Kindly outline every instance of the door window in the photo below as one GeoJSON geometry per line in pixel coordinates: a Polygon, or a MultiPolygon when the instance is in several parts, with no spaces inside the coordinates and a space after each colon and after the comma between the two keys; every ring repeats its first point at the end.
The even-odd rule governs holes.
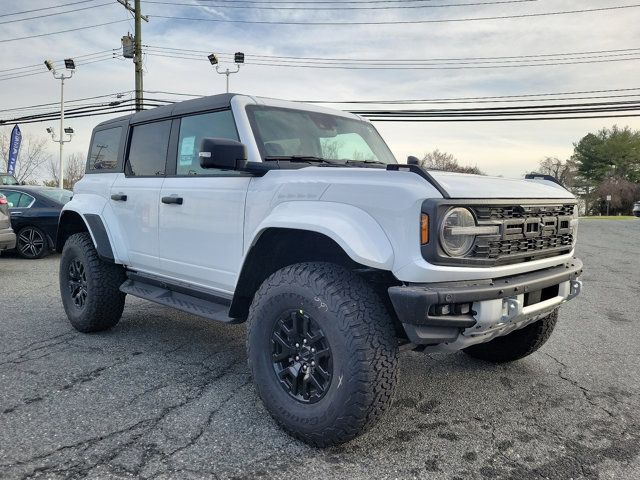
{"type": "Polygon", "coordinates": [[[117,127],[99,131],[94,134],[87,164],[87,172],[103,172],[116,171],[120,170],[121,166],[118,161],[118,157],[122,133],[122,127],[117,127]]]}
{"type": "Polygon", "coordinates": [[[233,116],[231,110],[225,110],[205,114],[188,116],[181,119],[178,149],[176,174],[180,176],[193,175],[207,175],[225,173],[233,174],[237,172],[214,169],[202,169],[199,156],[201,142],[205,138],[222,138],[234,140],[239,140],[233,116]]]}
{"type": "Polygon", "coordinates": [[[7,200],[9,208],[27,208],[31,206],[35,199],[29,195],[23,193],[18,191],[0,191],[0,193],[4,194],[7,200]]]}
{"type": "Polygon", "coordinates": [[[131,142],[129,150],[127,168],[127,175],[132,176],[164,176],[165,174],[167,152],[171,127],[171,120],[157,122],[134,126],[131,138],[131,142]]]}

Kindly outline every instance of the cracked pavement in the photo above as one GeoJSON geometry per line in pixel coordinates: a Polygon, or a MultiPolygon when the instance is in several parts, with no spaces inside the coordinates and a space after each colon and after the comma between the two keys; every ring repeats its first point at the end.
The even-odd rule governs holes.
{"type": "Polygon", "coordinates": [[[4,479],[48,478],[205,478],[220,479],[317,477],[321,478],[554,479],[640,479],[640,331],[640,221],[585,220],[580,225],[578,253],[585,263],[584,294],[562,308],[559,323],[549,342],[537,353],[514,364],[495,366],[458,354],[401,353],[400,376],[395,402],[381,422],[363,436],[343,446],[322,450],[311,448],[285,435],[267,414],[254,391],[245,358],[245,327],[218,324],[129,297],[121,322],[109,332],[87,335],[78,333],[68,324],[59,299],[57,275],[59,256],[29,262],[10,255],[0,256],[0,477],[4,479]]]}

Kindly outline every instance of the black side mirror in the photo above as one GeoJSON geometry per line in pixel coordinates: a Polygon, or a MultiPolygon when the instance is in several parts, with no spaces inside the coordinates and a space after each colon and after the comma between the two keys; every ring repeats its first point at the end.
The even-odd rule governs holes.
{"type": "Polygon", "coordinates": [[[408,156],[407,159],[407,164],[414,165],[419,165],[420,162],[418,158],[414,156],[408,156]]]}
{"type": "Polygon", "coordinates": [[[207,169],[243,170],[247,162],[246,147],[241,143],[234,140],[219,138],[206,138],[202,140],[199,155],[201,167],[207,169]]]}

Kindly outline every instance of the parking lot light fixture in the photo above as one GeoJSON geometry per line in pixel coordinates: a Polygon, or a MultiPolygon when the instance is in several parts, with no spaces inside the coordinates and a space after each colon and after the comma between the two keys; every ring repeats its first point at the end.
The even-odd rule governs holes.
{"type": "Polygon", "coordinates": [[[244,63],[244,53],[240,52],[236,52],[234,55],[234,61],[236,65],[236,69],[233,71],[228,68],[221,70],[217,56],[213,53],[207,56],[211,64],[211,65],[215,67],[217,73],[226,75],[226,92],[229,93],[229,77],[231,74],[238,73],[240,69],[240,65],[244,63]]]}
{"type": "Polygon", "coordinates": [[[76,65],[74,59],[68,58],[64,60],[65,69],[70,73],[66,74],[57,72],[52,61],[47,59],[44,63],[48,70],[52,73],[54,78],[61,81],[60,114],[60,134],[58,139],[56,139],[53,129],[47,129],[47,132],[51,134],[54,142],[59,143],[60,147],[59,160],[59,188],[64,188],[63,179],[64,175],[63,154],[64,143],[70,142],[73,131],[72,129],[64,127],[64,83],[66,79],[70,79],[75,72],[76,65]],[[63,136],[63,133],[69,136],[66,140],[63,136]]]}

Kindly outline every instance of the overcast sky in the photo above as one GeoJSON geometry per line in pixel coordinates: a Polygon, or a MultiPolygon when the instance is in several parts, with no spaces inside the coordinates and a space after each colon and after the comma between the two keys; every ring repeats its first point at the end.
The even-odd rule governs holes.
{"type": "MultiPolygon", "coordinates": [[[[148,45],[219,52],[292,56],[368,58],[448,58],[525,55],[640,48],[640,8],[565,15],[512,19],[406,25],[315,26],[257,25],[160,19],[153,14],[220,19],[317,21],[374,21],[463,18],[548,12],[633,4],[632,0],[541,0],[495,5],[451,6],[440,8],[317,11],[202,8],[143,2],[143,12],[151,17],[143,26],[143,43],[148,45]]],[[[317,69],[246,65],[230,79],[233,92],[295,100],[411,99],[511,95],[640,87],[640,59],[607,63],[486,69],[381,71],[317,69]]],[[[457,123],[375,123],[400,162],[411,154],[419,156],[435,148],[452,153],[464,164],[476,165],[488,173],[516,177],[533,169],[544,156],[569,157],[573,143],[589,132],[616,124],[640,128],[640,118],[563,120],[536,122],[457,123]]],[[[0,71],[40,63],[46,58],[57,60],[120,47],[120,37],[134,28],[129,14],[115,1],[97,0],[81,5],[98,7],[72,13],[20,22],[15,19],[61,11],[50,10],[19,16],[0,17],[3,23],[0,32],[0,71]],[[118,20],[123,22],[74,32],[8,42],[3,40],[118,20]]],[[[202,61],[150,56],[145,57],[145,90],[211,94],[224,92],[224,76],[215,74],[203,54],[202,61]]],[[[71,99],[128,91],[134,88],[134,72],[131,60],[114,59],[80,66],[65,88],[65,97],[71,99]]],[[[42,65],[42,74],[0,82],[0,109],[59,101],[59,82],[54,80],[42,65]]],[[[92,127],[107,116],[68,120],[77,133],[66,152],[86,152],[92,127]]],[[[69,3],[74,0],[24,0],[20,2],[3,1],[2,14],[69,3]]],[[[23,131],[40,135],[57,121],[23,126],[23,131]]],[[[481,0],[433,0],[422,4],[438,5],[477,3],[481,0]]],[[[216,4],[210,1],[179,0],[168,3],[216,4]]],[[[57,155],[57,144],[51,143],[51,155],[57,155]]],[[[167,95],[147,93],[149,98],[167,95]]],[[[286,5],[270,2],[262,6],[286,5]]],[[[229,0],[217,4],[233,5],[229,0]]]]}

